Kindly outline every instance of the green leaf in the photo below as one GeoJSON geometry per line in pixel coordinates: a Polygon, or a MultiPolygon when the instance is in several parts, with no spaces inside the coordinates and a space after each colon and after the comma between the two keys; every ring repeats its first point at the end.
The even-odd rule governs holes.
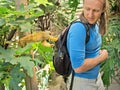
{"type": "Polygon", "coordinates": [[[108,87],[110,84],[110,79],[111,81],[110,76],[110,72],[108,71],[104,73],[103,72],[102,78],[104,85],[108,87]]]}
{"type": "Polygon", "coordinates": [[[30,57],[22,57],[18,58],[18,60],[19,64],[20,62],[21,67],[22,67],[26,70],[27,70],[28,75],[32,77],[34,73],[33,74],[33,69],[32,69],[35,65],[33,61],[32,61],[30,57]]]}
{"type": "Polygon", "coordinates": [[[23,15],[16,17],[16,20],[25,20],[25,16],[21,16],[23,15]]]}
{"type": "Polygon", "coordinates": [[[22,90],[22,88],[18,85],[22,80],[25,76],[23,72],[23,71],[20,70],[20,65],[18,63],[11,71],[10,73],[11,77],[9,84],[9,89],[12,90],[22,90]]]}
{"type": "Polygon", "coordinates": [[[19,8],[20,12],[21,11],[23,10],[24,12],[24,4],[22,3],[19,8]]]}
{"type": "Polygon", "coordinates": [[[0,27],[4,25],[5,23],[5,19],[1,18],[3,19],[0,19],[0,27]]]}
{"type": "Polygon", "coordinates": [[[24,23],[20,25],[21,31],[21,32],[30,31],[32,28],[32,23],[31,25],[28,21],[27,23],[24,23]]]}
{"type": "Polygon", "coordinates": [[[8,10],[6,7],[4,7],[0,6],[0,14],[6,14],[8,10]]]}
{"type": "Polygon", "coordinates": [[[42,15],[44,15],[44,14],[43,10],[35,9],[38,11],[34,12],[35,13],[30,16],[32,17],[38,17],[42,15]]]}
{"type": "Polygon", "coordinates": [[[48,5],[54,5],[51,3],[47,1],[49,0],[35,0],[35,2],[37,2],[39,4],[43,4],[45,7],[48,3],[48,5]]]}
{"type": "Polygon", "coordinates": [[[10,26],[8,25],[7,27],[7,25],[2,28],[2,29],[4,32],[8,32],[10,30],[10,26]]]}
{"type": "Polygon", "coordinates": [[[26,5],[28,6],[25,8],[29,10],[34,8],[36,6],[32,3],[28,4],[30,5],[26,5]]]}
{"type": "Polygon", "coordinates": [[[32,49],[32,43],[28,43],[30,44],[27,44],[24,48],[18,47],[15,52],[16,52],[17,55],[28,54],[29,54],[31,49],[32,49]]]}
{"type": "Polygon", "coordinates": [[[3,62],[0,66],[0,72],[4,72],[5,75],[5,73],[8,74],[9,72],[9,71],[12,67],[12,65],[8,62],[3,62]]]}
{"type": "Polygon", "coordinates": [[[14,54],[14,49],[7,49],[7,50],[3,48],[0,46],[0,58],[4,58],[4,59],[9,61],[10,60],[13,58],[14,54]]]}

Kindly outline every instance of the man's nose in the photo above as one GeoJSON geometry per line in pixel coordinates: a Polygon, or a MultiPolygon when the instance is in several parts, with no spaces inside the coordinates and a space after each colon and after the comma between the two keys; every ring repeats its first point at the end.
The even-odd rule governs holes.
{"type": "Polygon", "coordinates": [[[91,9],[88,14],[88,17],[91,18],[93,17],[93,11],[91,9]]]}

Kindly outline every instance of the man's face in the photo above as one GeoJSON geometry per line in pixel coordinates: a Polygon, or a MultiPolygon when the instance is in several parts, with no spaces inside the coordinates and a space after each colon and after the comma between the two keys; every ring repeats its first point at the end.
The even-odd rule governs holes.
{"type": "Polygon", "coordinates": [[[84,0],[84,7],[83,5],[84,15],[85,17],[90,24],[92,24],[96,23],[100,16],[101,16],[101,12],[102,14],[104,10],[103,9],[103,0],[84,0]]]}

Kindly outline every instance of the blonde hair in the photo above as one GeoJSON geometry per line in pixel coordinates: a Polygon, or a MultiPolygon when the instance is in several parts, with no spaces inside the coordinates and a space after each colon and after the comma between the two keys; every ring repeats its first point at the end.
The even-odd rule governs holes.
{"type": "MultiPolygon", "coordinates": [[[[103,6],[104,11],[101,15],[98,21],[99,27],[99,31],[101,35],[104,35],[107,31],[107,23],[108,17],[107,19],[108,15],[108,8],[109,4],[108,6],[108,0],[103,0],[103,4],[104,8],[103,6]]],[[[84,16],[83,11],[80,16],[81,21],[85,23],[89,23],[88,22],[84,16]]],[[[84,2],[84,0],[83,0],[83,4],[84,2]]]]}
{"type": "Polygon", "coordinates": [[[108,13],[108,0],[102,0],[104,1],[103,4],[104,8],[103,6],[104,10],[104,11],[101,15],[99,21],[99,26],[101,35],[104,35],[107,31],[107,27],[108,13]]]}

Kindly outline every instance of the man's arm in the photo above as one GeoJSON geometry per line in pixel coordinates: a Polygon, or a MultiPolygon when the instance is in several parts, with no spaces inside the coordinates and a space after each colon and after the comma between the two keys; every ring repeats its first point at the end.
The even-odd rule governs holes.
{"type": "Polygon", "coordinates": [[[74,69],[76,73],[79,73],[87,71],[94,67],[100,63],[104,61],[108,58],[108,54],[107,50],[101,50],[100,53],[100,55],[94,58],[89,58],[85,59],[85,61],[83,65],[75,69],[74,69]]]}

